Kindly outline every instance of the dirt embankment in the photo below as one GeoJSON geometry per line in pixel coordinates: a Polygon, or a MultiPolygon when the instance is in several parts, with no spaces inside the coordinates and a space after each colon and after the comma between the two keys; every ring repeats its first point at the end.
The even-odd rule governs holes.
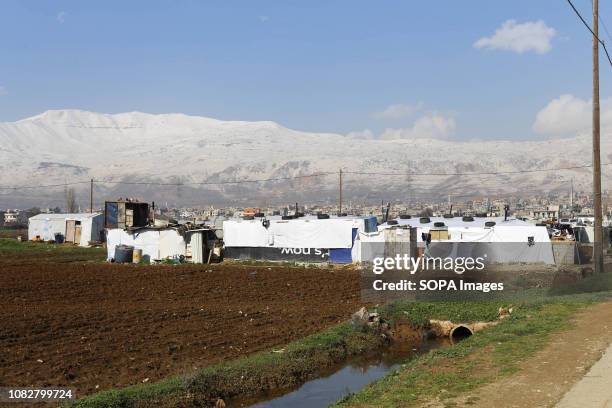
{"type": "Polygon", "coordinates": [[[22,262],[15,258],[0,261],[0,384],[19,386],[68,386],[76,388],[78,396],[110,388],[159,379],[171,375],[191,372],[196,368],[280,345],[322,330],[348,318],[360,306],[358,272],[349,270],[338,270],[226,265],[176,266],[143,266],[53,262],[22,262]]]}

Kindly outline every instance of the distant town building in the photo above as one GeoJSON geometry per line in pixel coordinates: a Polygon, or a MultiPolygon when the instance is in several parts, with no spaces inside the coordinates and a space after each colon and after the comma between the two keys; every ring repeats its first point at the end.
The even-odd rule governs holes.
{"type": "Polygon", "coordinates": [[[253,216],[256,214],[261,212],[261,209],[259,208],[245,208],[243,211],[243,216],[253,216]]]}
{"type": "Polygon", "coordinates": [[[540,219],[550,219],[559,217],[559,205],[549,205],[542,208],[532,210],[531,214],[533,218],[540,219]]]}
{"type": "Polygon", "coordinates": [[[19,212],[19,210],[7,210],[4,214],[4,223],[7,224],[14,224],[18,222],[19,212]]]}

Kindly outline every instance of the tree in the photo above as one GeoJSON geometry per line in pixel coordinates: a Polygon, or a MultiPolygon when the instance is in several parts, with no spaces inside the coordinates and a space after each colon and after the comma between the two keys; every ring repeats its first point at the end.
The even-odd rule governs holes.
{"type": "Polygon", "coordinates": [[[66,208],[68,213],[76,213],[77,211],[78,206],[76,201],[75,192],[73,188],[70,188],[66,189],[66,208]]]}

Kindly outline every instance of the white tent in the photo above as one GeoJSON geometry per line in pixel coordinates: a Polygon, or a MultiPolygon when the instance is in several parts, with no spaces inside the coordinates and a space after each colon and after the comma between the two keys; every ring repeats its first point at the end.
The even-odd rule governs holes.
{"type": "Polygon", "coordinates": [[[225,247],[264,247],[287,248],[351,248],[353,243],[353,229],[363,232],[367,231],[366,218],[360,217],[336,217],[325,219],[318,219],[314,217],[301,217],[296,219],[284,220],[280,217],[268,217],[264,220],[270,223],[265,227],[263,218],[256,218],[252,220],[236,219],[227,220],[223,222],[223,234],[225,247]]]}
{"type": "Polygon", "coordinates": [[[507,263],[518,262],[554,264],[552,245],[546,227],[539,226],[515,219],[509,219],[505,221],[503,217],[473,218],[473,221],[464,221],[462,217],[447,218],[439,217],[429,217],[429,222],[421,222],[420,217],[408,219],[397,219],[396,223],[380,225],[378,229],[383,229],[398,225],[406,225],[417,228],[417,241],[423,246],[422,233],[428,233],[431,229],[448,229],[448,239],[442,240],[432,239],[432,248],[437,248],[458,256],[466,256],[465,251],[472,253],[487,253],[488,263],[507,263]],[[495,222],[493,226],[486,226],[486,222],[495,222]],[[444,223],[444,226],[436,227],[434,223],[444,223]]]}
{"type": "Polygon", "coordinates": [[[351,254],[353,262],[371,262],[376,258],[392,256],[398,254],[402,255],[405,253],[411,256],[416,256],[416,240],[412,229],[397,227],[395,228],[387,228],[374,232],[359,232],[356,238],[351,254]]]}
{"type": "Polygon", "coordinates": [[[278,216],[249,219],[231,219],[223,222],[223,236],[225,248],[225,257],[233,259],[253,259],[273,261],[293,261],[316,262],[347,263],[352,262],[351,251],[355,237],[358,232],[367,232],[376,231],[376,217],[353,217],[349,216],[339,217],[319,218],[315,216],[300,217],[296,219],[284,219],[278,216]]]}
{"type": "Polygon", "coordinates": [[[134,231],[126,231],[122,229],[111,229],[107,230],[107,258],[109,261],[115,257],[115,250],[117,245],[127,245],[142,250],[142,258],[147,261],[178,257],[186,255],[187,246],[184,238],[176,229],[168,228],[166,229],[141,229],[134,231]]]}
{"type": "Polygon", "coordinates": [[[89,246],[89,241],[101,241],[103,228],[104,216],[100,213],[71,213],[67,214],[39,214],[28,219],[28,239],[33,240],[37,239],[45,241],[56,240],[56,234],[60,234],[66,242],[71,242],[84,247],[89,246]]]}

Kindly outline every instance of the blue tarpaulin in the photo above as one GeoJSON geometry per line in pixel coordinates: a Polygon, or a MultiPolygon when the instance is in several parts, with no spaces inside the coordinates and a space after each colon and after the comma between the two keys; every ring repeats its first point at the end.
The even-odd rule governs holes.
{"type": "MultiPolygon", "coordinates": [[[[339,264],[347,264],[352,263],[352,246],[353,246],[358,232],[358,228],[352,228],[352,243],[351,248],[342,248],[330,249],[329,254],[329,262],[339,264]]],[[[366,227],[367,225],[367,220],[366,221],[366,227]]]]}

